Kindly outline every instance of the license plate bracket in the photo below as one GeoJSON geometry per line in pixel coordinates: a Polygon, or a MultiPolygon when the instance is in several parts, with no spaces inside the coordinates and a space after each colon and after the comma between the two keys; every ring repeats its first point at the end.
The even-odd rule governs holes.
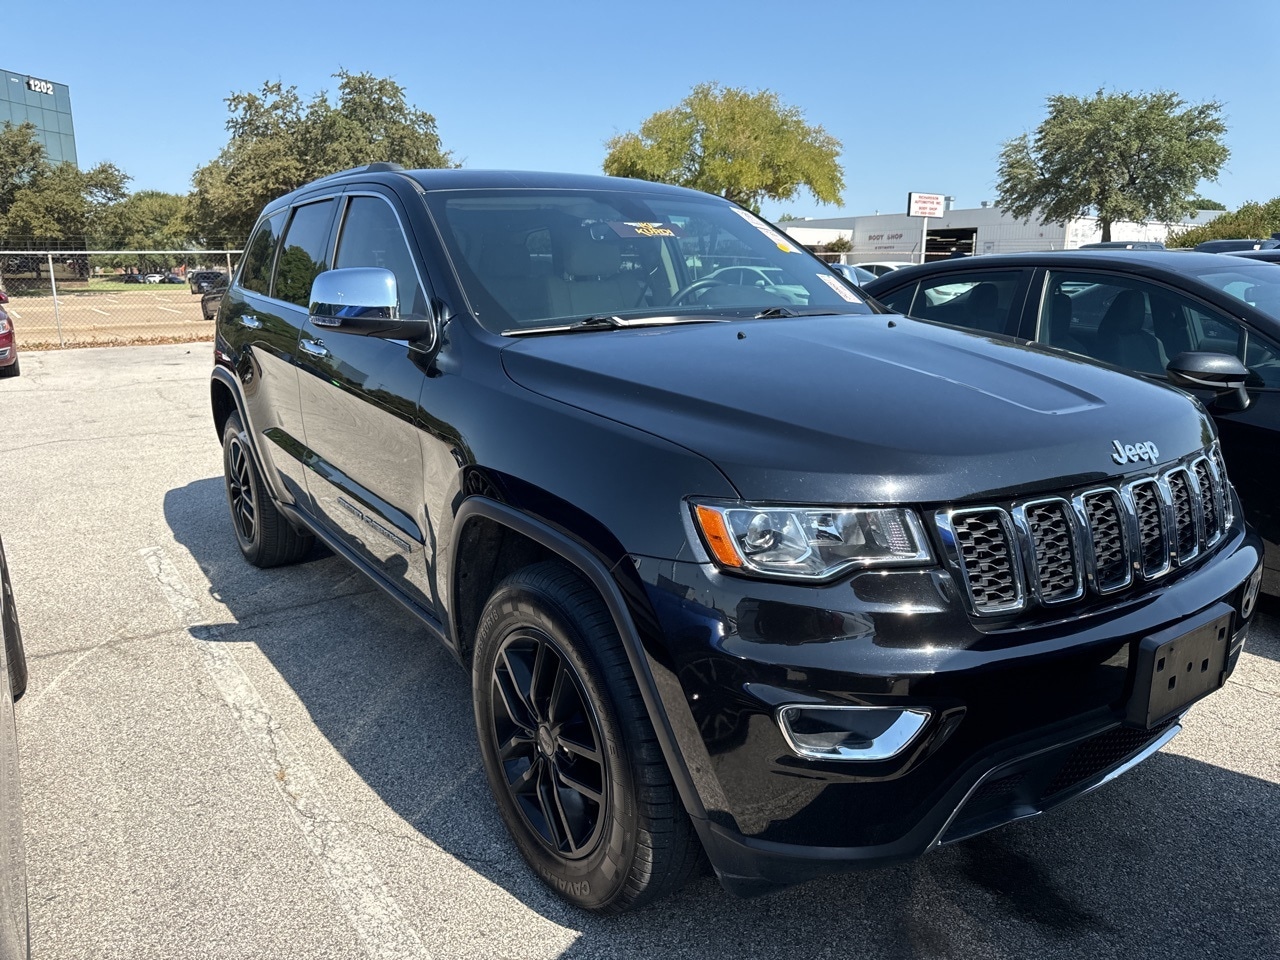
{"type": "Polygon", "coordinates": [[[1193,703],[1224,685],[1234,611],[1228,604],[1220,602],[1197,617],[1143,638],[1137,646],[1134,688],[1127,707],[1126,720],[1129,724],[1150,729],[1180,713],[1193,703]]]}

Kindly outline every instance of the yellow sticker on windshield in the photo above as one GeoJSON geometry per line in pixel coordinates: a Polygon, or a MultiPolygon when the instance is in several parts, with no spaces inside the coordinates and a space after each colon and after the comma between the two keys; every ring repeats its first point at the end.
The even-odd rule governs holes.
{"type": "Polygon", "coordinates": [[[851,303],[862,303],[863,301],[859,298],[844,284],[837,278],[831,275],[817,274],[817,279],[821,281],[832,289],[844,300],[851,303]]]}
{"type": "Polygon", "coordinates": [[[773,241],[779,250],[785,253],[793,253],[798,252],[792,242],[747,211],[739,208],[733,208],[735,212],[768,238],[773,241]]]}

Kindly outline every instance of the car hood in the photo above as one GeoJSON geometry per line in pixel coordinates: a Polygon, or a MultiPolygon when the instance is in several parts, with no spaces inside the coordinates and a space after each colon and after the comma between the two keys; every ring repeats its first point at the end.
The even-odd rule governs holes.
{"type": "Polygon", "coordinates": [[[513,381],[534,392],[678,443],[715,463],[745,499],[824,503],[938,503],[1026,494],[1081,485],[1148,466],[1116,463],[1113,444],[1153,443],[1161,463],[1204,447],[1213,437],[1213,426],[1194,401],[1179,391],[1053,351],[899,317],[862,315],[716,322],[519,338],[502,352],[504,367],[513,381]]]}

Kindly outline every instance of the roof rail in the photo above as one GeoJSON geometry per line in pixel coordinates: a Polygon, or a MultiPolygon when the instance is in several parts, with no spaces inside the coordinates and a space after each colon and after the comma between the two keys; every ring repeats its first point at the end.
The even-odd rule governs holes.
{"type": "Polygon", "coordinates": [[[320,183],[348,175],[362,173],[399,172],[405,169],[402,165],[392,162],[374,162],[366,165],[336,172],[317,179],[311,183],[320,183]]]}

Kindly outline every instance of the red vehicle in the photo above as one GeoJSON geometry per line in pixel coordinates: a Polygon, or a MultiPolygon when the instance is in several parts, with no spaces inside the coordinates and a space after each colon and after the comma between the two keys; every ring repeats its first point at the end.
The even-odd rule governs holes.
{"type": "Polygon", "coordinates": [[[16,340],[11,320],[3,305],[8,303],[8,296],[0,289],[0,377],[19,376],[20,370],[16,340]]]}

